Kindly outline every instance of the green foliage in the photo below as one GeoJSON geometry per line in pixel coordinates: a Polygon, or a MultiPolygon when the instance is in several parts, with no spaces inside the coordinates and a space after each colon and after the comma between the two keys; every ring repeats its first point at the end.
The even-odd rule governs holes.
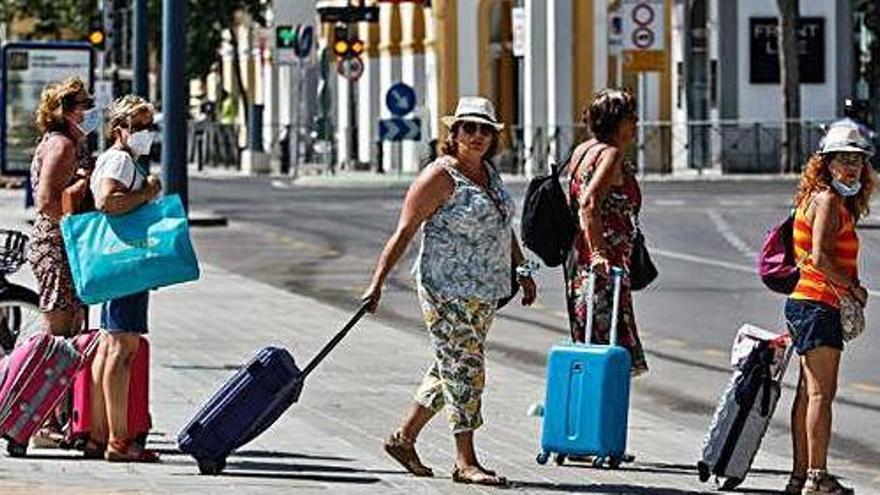
{"type": "Polygon", "coordinates": [[[61,39],[67,36],[82,38],[87,35],[90,17],[98,11],[98,0],[0,0],[0,22],[10,23],[15,16],[20,19],[31,17],[36,18],[35,31],[30,37],[41,39],[48,38],[61,39]]]}
{"type": "MultiPolygon", "coordinates": [[[[223,33],[234,25],[236,14],[240,11],[247,12],[258,25],[266,25],[265,12],[266,2],[262,0],[188,0],[186,28],[187,34],[187,43],[186,66],[187,78],[202,78],[209,72],[213,64],[219,60],[218,51],[222,45],[223,33]]],[[[151,46],[161,46],[161,14],[162,0],[150,0],[151,46]]]]}

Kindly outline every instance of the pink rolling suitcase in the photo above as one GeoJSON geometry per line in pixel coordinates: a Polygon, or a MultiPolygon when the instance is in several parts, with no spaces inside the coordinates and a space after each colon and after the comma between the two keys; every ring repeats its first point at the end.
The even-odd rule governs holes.
{"type": "MultiPolygon", "coordinates": [[[[146,438],[152,426],[149,410],[149,378],[150,344],[146,338],[141,337],[139,346],[132,363],[129,385],[128,418],[128,435],[142,446],[146,445],[146,438]]],[[[85,366],[76,373],[73,380],[72,405],[72,411],[68,433],[68,441],[75,447],[80,448],[88,439],[91,428],[91,385],[92,381],[91,364],[93,360],[91,355],[85,366]]]]}
{"type": "Polygon", "coordinates": [[[39,429],[70,387],[74,375],[84,364],[96,348],[97,340],[95,334],[84,334],[69,340],[43,333],[31,337],[5,357],[0,365],[0,433],[7,441],[7,451],[10,456],[21,457],[26,454],[28,440],[39,429]]]}

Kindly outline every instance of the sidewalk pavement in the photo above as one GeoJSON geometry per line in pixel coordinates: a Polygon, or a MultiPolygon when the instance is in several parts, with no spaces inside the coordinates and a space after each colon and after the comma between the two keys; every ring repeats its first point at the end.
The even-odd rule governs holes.
{"type": "MultiPolygon", "coordinates": [[[[346,311],[227,272],[215,266],[204,266],[200,281],[154,291],[151,302],[152,383],[151,398],[154,429],[148,443],[164,455],[159,465],[117,464],[79,459],[74,451],[34,450],[26,460],[0,456],[0,485],[4,494],[97,493],[273,493],[281,491],[303,493],[487,493],[495,490],[453,484],[450,480],[455,448],[444,417],[436,418],[426,429],[418,444],[424,463],[435,467],[436,479],[412,478],[382,452],[381,443],[398,422],[432,356],[426,335],[393,328],[367,316],[309,378],[299,401],[271,429],[233,455],[223,476],[200,476],[192,459],[175,451],[177,432],[212,393],[260,347],[271,344],[286,346],[303,366],[357,308],[346,311]]],[[[491,336],[488,346],[488,379],[484,407],[486,425],[475,434],[481,460],[513,481],[513,490],[525,493],[605,493],[672,494],[713,493],[714,485],[698,483],[693,461],[697,459],[706,423],[681,425],[634,404],[630,417],[630,449],[637,461],[616,471],[579,466],[536,465],[534,458],[539,446],[540,421],[525,415],[531,404],[543,400],[544,383],[540,371],[528,372],[493,360],[491,336]]],[[[755,493],[773,493],[784,485],[789,459],[763,451],[745,485],[755,493]]],[[[0,193],[0,226],[19,225],[24,216],[16,216],[9,193],[0,193]]]]}

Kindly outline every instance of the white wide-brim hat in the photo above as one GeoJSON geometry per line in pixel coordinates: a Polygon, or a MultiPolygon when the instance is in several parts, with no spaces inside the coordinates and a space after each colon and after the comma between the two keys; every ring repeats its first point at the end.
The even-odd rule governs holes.
{"type": "Polygon", "coordinates": [[[873,154],[871,145],[867,139],[857,127],[851,125],[841,124],[830,126],[823,140],[818,154],[825,154],[843,152],[861,153],[869,156],[873,154]]]}
{"type": "Polygon", "coordinates": [[[467,121],[486,124],[493,126],[497,131],[501,131],[505,126],[497,121],[494,106],[488,99],[481,97],[461,97],[458,102],[454,114],[443,116],[441,120],[446,126],[451,128],[456,122],[463,121],[467,121]]]}

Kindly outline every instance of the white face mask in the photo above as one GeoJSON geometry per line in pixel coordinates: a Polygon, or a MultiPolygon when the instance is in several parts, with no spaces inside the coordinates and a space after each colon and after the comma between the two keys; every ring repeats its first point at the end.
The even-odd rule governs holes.
{"type": "Polygon", "coordinates": [[[102,116],[99,108],[95,107],[83,112],[83,119],[81,123],[77,124],[80,132],[85,136],[89,135],[100,127],[102,116]]]}
{"type": "Polygon", "coordinates": [[[127,144],[132,153],[139,156],[147,155],[149,153],[154,137],[154,133],[149,130],[143,130],[132,133],[127,140],[127,144]]]}
{"type": "Polygon", "coordinates": [[[845,197],[849,197],[857,195],[860,191],[862,185],[860,181],[856,181],[853,185],[848,185],[836,179],[832,179],[831,183],[833,187],[841,196],[845,197]]]}

